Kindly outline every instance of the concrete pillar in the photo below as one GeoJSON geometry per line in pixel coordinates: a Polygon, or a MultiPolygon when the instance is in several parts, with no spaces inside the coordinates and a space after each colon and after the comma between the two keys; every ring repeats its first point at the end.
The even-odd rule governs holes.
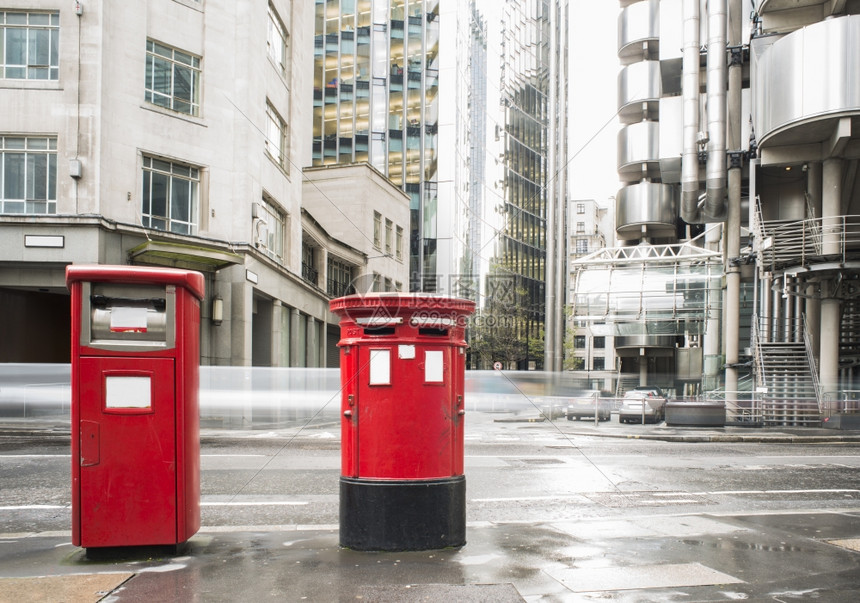
{"type": "Polygon", "coordinates": [[[807,285],[806,291],[807,297],[805,305],[806,320],[810,331],[810,340],[813,356],[818,359],[820,356],[820,330],[816,327],[820,325],[820,314],[821,302],[818,296],[818,283],[811,283],[807,285]]]}
{"type": "Polygon", "coordinates": [[[327,367],[328,325],[326,321],[320,321],[320,330],[319,328],[320,335],[318,347],[319,351],[319,359],[318,366],[323,368],[327,367]]]}
{"type": "Polygon", "coordinates": [[[318,346],[317,342],[318,338],[317,328],[317,322],[312,316],[308,315],[307,318],[306,341],[306,351],[305,355],[307,367],[318,367],[318,346]]]}
{"type": "Polygon", "coordinates": [[[285,365],[284,361],[285,343],[283,317],[284,310],[283,303],[279,300],[274,300],[272,304],[272,311],[271,366],[276,367],[280,367],[285,365]]]}
{"type": "Polygon", "coordinates": [[[827,159],[824,163],[822,177],[822,219],[823,255],[839,255],[841,251],[842,228],[840,220],[842,189],[843,163],[841,159],[827,159]]]}
{"type": "Polygon", "coordinates": [[[839,300],[829,296],[821,301],[821,333],[828,335],[820,339],[820,371],[819,382],[823,393],[830,394],[829,398],[834,399],[834,393],[838,392],[839,386],[839,335],[841,328],[841,305],[839,300]]]}
{"type": "Polygon", "coordinates": [[[231,352],[230,365],[235,366],[252,366],[252,340],[253,288],[243,281],[231,283],[230,308],[230,346],[231,352]]]}
{"type": "Polygon", "coordinates": [[[773,304],[772,300],[773,296],[773,277],[768,271],[761,280],[761,314],[759,317],[759,335],[763,341],[773,341],[773,304]]]}
{"type": "Polygon", "coordinates": [[[783,320],[785,337],[785,341],[792,342],[797,342],[797,325],[795,320],[793,299],[791,295],[792,279],[787,276],[783,276],[783,287],[780,296],[783,309],[783,320]]]}
{"type": "Polygon", "coordinates": [[[295,367],[299,366],[299,360],[300,330],[299,328],[300,314],[299,310],[295,308],[290,308],[290,331],[291,335],[290,342],[290,366],[295,367]]]}
{"type": "Polygon", "coordinates": [[[648,385],[648,357],[644,348],[640,348],[639,363],[639,378],[640,386],[648,385]]]}
{"type": "Polygon", "coordinates": [[[809,203],[816,218],[821,217],[822,213],[821,197],[822,193],[822,166],[821,162],[812,162],[807,165],[807,193],[809,197],[809,203]]]}
{"type": "MultiPolygon", "coordinates": [[[[821,326],[820,333],[825,334],[820,343],[820,385],[823,392],[837,392],[839,383],[839,348],[841,328],[841,303],[835,296],[836,283],[822,283],[822,294],[820,322],[821,326]]],[[[822,176],[822,212],[823,254],[840,256],[842,232],[840,216],[841,212],[841,203],[843,163],[841,159],[828,159],[824,161],[822,176]]]]}

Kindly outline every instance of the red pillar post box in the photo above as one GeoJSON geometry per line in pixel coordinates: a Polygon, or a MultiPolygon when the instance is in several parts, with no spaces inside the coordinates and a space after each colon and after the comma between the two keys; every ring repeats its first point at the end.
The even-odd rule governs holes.
{"type": "Polygon", "coordinates": [[[195,534],[200,525],[199,434],[198,400],[200,303],[204,294],[203,274],[184,270],[130,266],[67,266],[66,282],[71,292],[72,352],[71,356],[72,502],[72,542],[85,548],[181,544],[195,534]]]}
{"type": "Polygon", "coordinates": [[[341,319],[340,346],[342,398],[342,467],[340,483],[340,545],[359,550],[422,550],[465,545],[465,478],[463,469],[464,421],[465,322],[476,306],[473,301],[436,296],[399,294],[351,295],[331,301],[330,307],[341,319]]]}

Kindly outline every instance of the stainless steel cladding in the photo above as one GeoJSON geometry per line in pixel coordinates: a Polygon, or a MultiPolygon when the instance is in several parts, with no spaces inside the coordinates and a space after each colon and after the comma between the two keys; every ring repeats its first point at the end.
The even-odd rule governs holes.
{"type": "Polygon", "coordinates": [[[637,239],[645,226],[649,235],[666,237],[674,235],[676,218],[678,209],[677,187],[666,184],[644,182],[621,188],[616,197],[616,220],[618,237],[623,240],[637,239]]]}
{"type": "Polygon", "coordinates": [[[622,62],[630,62],[646,58],[651,48],[656,52],[659,42],[659,0],[646,0],[629,5],[623,9],[618,19],[618,55],[622,62]]]}
{"type": "Polygon", "coordinates": [[[625,66],[618,74],[618,98],[619,118],[623,124],[631,124],[649,118],[649,114],[656,114],[662,92],[661,72],[659,61],[644,61],[625,66]]]}
{"type": "Polygon", "coordinates": [[[794,144],[819,142],[828,122],[844,114],[855,114],[860,108],[860,44],[860,14],[823,20],[789,34],[767,47],[761,47],[754,63],[753,88],[756,92],[753,118],[759,146],[764,148],[790,142],[794,144]]]}

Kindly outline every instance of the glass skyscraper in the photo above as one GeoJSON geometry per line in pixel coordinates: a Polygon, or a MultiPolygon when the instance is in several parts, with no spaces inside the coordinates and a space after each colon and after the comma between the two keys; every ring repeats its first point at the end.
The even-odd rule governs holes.
{"type": "Polygon", "coordinates": [[[313,133],[312,165],[342,164],[368,162],[409,195],[411,213],[410,236],[410,289],[424,289],[423,275],[435,275],[436,235],[434,228],[438,202],[439,69],[440,39],[440,0],[316,0],[313,133]]]}

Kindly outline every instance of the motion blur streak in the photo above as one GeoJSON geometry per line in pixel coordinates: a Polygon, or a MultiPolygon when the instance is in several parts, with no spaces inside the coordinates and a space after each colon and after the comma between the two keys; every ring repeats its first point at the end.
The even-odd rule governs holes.
{"type": "MultiPolygon", "coordinates": [[[[276,368],[201,366],[200,371],[200,408],[202,428],[239,429],[267,429],[314,423],[329,423],[338,419],[340,404],[340,385],[339,368],[276,368]]],[[[0,364],[0,419],[7,423],[17,420],[56,422],[69,421],[70,390],[70,366],[66,364],[0,364]]],[[[472,411],[529,411],[556,404],[563,405],[567,398],[583,393],[573,380],[562,373],[536,372],[467,371],[465,377],[466,409],[472,411]]]]}

